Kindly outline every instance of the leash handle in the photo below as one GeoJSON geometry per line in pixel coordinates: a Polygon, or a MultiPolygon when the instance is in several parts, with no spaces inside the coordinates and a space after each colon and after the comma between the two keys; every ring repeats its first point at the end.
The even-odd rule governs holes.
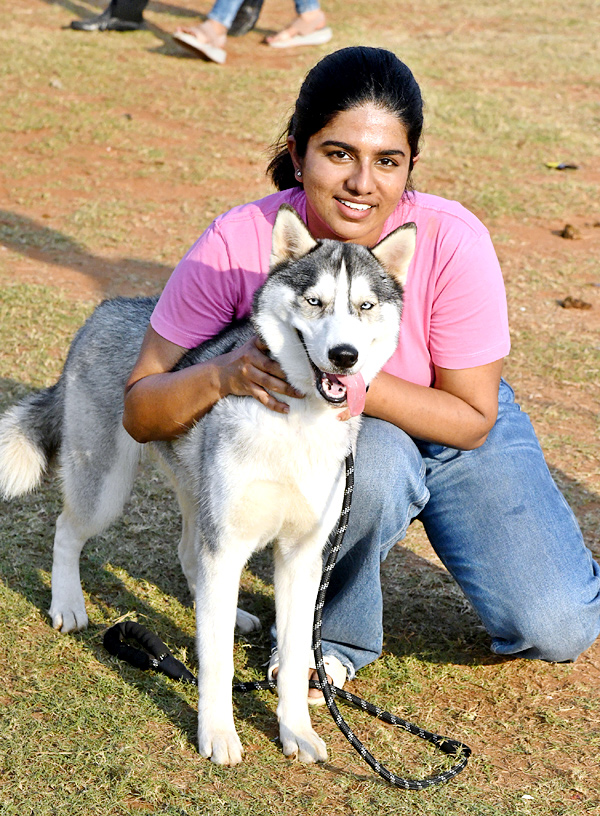
{"type": "Polygon", "coordinates": [[[134,621],[124,621],[110,627],[105,633],[103,640],[104,646],[110,654],[128,663],[134,667],[143,670],[151,669],[165,674],[173,679],[182,681],[186,683],[197,684],[196,677],[178,660],[174,657],[166,645],[161,641],[159,637],[134,621]],[[136,648],[125,642],[124,639],[133,640],[143,647],[143,649],[136,648]]]}

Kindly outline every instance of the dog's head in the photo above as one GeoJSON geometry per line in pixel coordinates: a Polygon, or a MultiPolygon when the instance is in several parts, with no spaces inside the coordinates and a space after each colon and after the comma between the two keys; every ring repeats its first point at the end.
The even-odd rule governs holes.
{"type": "Polygon", "coordinates": [[[296,210],[284,204],[278,212],[274,226],[269,278],[255,295],[252,320],[257,331],[285,372],[289,382],[305,395],[317,394],[320,398],[337,407],[348,407],[353,416],[361,413],[364,406],[365,388],[397,348],[402,307],[403,287],[415,247],[416,227],[412,222],[401,226],[371,249],[358,245],[329,240],[314,240],[296,210]]]}

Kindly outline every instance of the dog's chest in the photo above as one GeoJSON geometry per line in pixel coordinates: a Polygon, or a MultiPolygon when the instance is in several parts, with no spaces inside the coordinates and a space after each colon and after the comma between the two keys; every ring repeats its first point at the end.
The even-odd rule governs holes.
{"type": "Polygon", "coordinates": [[[208,439],[217,440],[210,457],[212,473],[210,479],[213,511],[235,529],[261,543],[277,538],[298,539],[324,526],[331,529],[340,510],[342,465],[350,441],[351,427],[337,421],[333,412],[310,413],[303,408],[297,415],[283,416],[270,412],[246,399],[237,400],[214,415],[214,429],[209,421],[205,430],[205,445],[211,445],[208,439]]]}

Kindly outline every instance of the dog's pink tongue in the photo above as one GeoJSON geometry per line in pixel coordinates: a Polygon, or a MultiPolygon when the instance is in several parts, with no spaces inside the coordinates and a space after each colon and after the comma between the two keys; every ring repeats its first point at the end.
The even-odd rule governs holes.
{"type": "Polygon", "coordinates": [[[358,373],[353,375],[337,375],[338,380],[346,387],[346,397],[347,403],[351,416],[359,416],[363,411],[365,406],[366,390],[362,374],[358,373]]]}

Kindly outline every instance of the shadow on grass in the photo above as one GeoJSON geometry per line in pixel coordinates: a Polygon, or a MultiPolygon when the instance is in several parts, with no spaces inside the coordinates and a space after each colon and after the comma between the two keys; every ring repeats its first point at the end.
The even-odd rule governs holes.
{"type": "MultiPolygon", "coordinates": [[[[76,17],[83,19],[93,16],[103,11],[109,4],[110,0],[91,0],[85,3],[75,2],[75,0],[46,0],[47,4],[60,6],[70,12],[76,17]]],[[[167,3],[158,1],[148,3],[148,10],[169,16],[197,18],[206,16],[193,9],[188,8],[172,3],[167,3]]],[[[125,35],[131,32],[118,32],[125,35]]],[[[85,35],[86,32],[77,32],[85,35]]]]}
{"type": "Polygon", "coordinates": [[[490,638],[472,607],[446,569],[398,545],[392,551],[382,569],[382,585],[384,600],[384,651],[400,658],[411,656],[428,663],[461,665],[504,662],[505,658],[500,658],[490,652],[490,638]]]}
{"type": "Polygon", "coordinates": [[[143,278],[157,283],[157,290],[161,289],[173,270],[170,266],[149,261],[132,258],[109,259],[95,255],[69,236],[23,215],[0,209],[0,243],[10,249],[32,260],[48,264],[71,268],[91,278],[103,291],[108,293],[114,290],[119,284],[136,282],[143,278]]]}
{"type": "MultiPolygon", "coordinates": [[[[61,6],[73,14],[75,19],[85,19],[96,16],[108,6],[110,0],[92,0],[88,3],[84,4],[68,0],[46,0],[49,4],[61,6]]],[[[149,49],[154,53],[185,58],[198,59],[175,44],[172,39],[172,31],[167,31],[146,18],[146,29],[163,41],[163,46],[156,49],[149,49]]],[[[148,10],[166,17],[189,18],[198,23],[206,19],[206,14],[192,9],[183,7],[176,4],[157,1],[148,3],[148,10]]],[[[253,30],[254,33],[264,36],[275,33],[273,29],[264,29],[256,25],[253,30]]],[[[131,36],[131,32],[120,32],[119,35],[131,36]]],[[[73,32],[80,36],[86,36],[86,32],[73,32]]],[[[63,27],[68,30],[70,25],[63,27]]]]}

